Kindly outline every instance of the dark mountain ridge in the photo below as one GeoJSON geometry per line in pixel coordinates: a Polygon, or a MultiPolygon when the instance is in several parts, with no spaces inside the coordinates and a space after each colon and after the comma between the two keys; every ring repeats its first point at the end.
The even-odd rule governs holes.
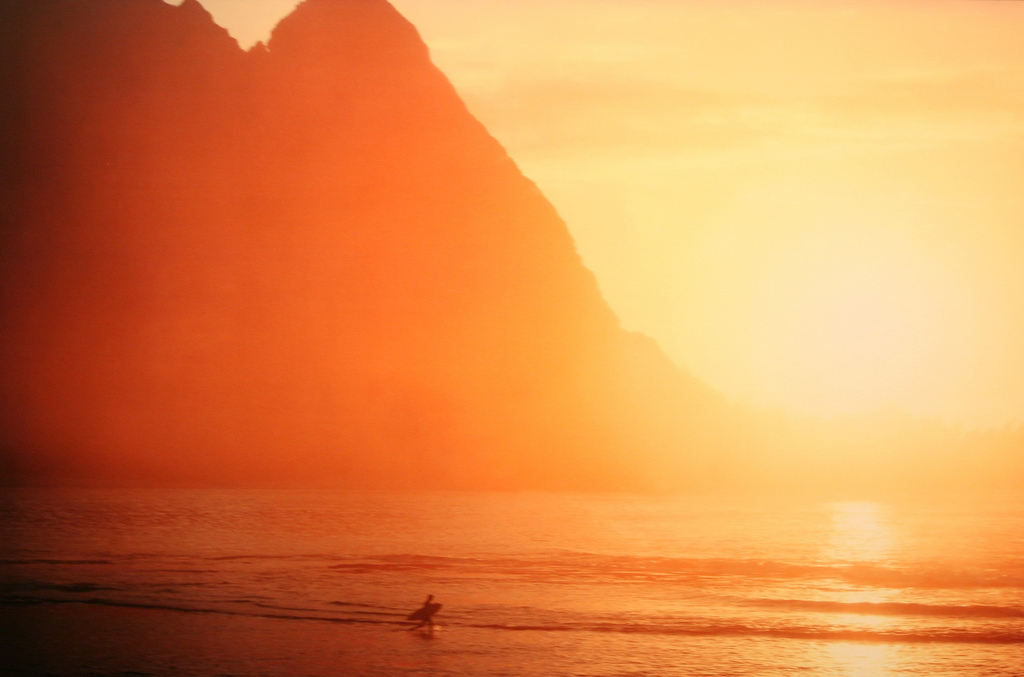
{"type": "Polygon", "coordinates": [[[244,52],[195,0],[174,7],[159,0],[10,0],[0,4],[2,195],[5,207],[0,258],[1,442],[10,481],[459,487],[623,488],[705,481],[721,463],[730,408],[712,391],[677,370],[648,338],[622,331],[554,209],[464,106],[412,27],[385,0],[307,0],[277,26],[268,45],[244,52]]]}

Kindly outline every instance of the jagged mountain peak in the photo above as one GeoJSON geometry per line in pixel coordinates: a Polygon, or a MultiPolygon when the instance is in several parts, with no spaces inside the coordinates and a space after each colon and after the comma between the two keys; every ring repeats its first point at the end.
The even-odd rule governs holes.
{"type": "Polygon", "coordinates": [[[349,63],[369,66],[391,60],[418,60],[429,59],[427,48],[414,26],[385,0],[350,0],[342,3],[332,0],[304,0],[276,26],[267,45],[269,50],[276,53],[295,54],[312,61],[330,63],[344,57],[349,63]]]}
{"type": "Polygon", "coordinates": [[[2,68],[33,87],[14,87],[0,104],[3,194],[10,197],[0,278],[0,444],[30,476],[51,477],[74,472],[146,483],[332,483],[350,486],[563,487],[632,486],[692,436],[711,400],[657,356],[657,349],[622,332],[553,207],[471,115],[430,58],[416,30],[384,0],[307,0],[278,25],[265,51],[243,52],[195,0],[174,8],[158,0],[34,0],[0,5],[10,24],[2,68]]]}

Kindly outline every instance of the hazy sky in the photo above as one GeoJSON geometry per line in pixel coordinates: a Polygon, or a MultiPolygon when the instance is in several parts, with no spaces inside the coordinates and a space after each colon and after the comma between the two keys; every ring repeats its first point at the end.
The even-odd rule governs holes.
{"type": "MultiPolygon", "coordinates": [[[[825,1],[767,0],[396,0],[392,3],[418,27],[433,55],[475,113],[558,208],[624,326],[651,334],[677,362],[731,397],[754,404],[825,415],[893,407],[986,426],[1024,420],[1024,43],[1024,2],[989,0],[825,1]]],[[[264,36],[293,0],[202,0],[245,46],[264,36]]]]}

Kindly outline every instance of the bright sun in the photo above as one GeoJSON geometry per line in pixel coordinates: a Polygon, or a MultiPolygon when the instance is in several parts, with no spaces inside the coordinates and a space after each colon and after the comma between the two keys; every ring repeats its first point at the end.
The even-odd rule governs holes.
{"type": "Polygon", "coordinates": [[[962,284],[927,242],[914,236],[914,229],[900,210],[852,204],[853,199],[814,204],[796,214],[790,209],[771,215],[759,235],[750,237],[749,214],[742,214],[743,246],[737,246],[738,236],[705,250],[719,270],[731,272],[733,278],[718,282],[728,290],[715,300],[720,310],[718,332],[742,337],[735,347],[737,373],[756,374],[759,383],[770,384],[774,392],[746,388],[755,402],[782,401],[791,409],[822,415],[866,412],[885,406],[928,401],[938,377],[964,370],[974,324],[962,284]]]}
{"type": "Polygon", "coordinates": [[[933,277],[919,259],[906,252],[899,258],[891,251],[857,252],[841,240],[816,253],[821,259],[801,262],[799,253],[789,261],[797,278],[804,278],[783,297],[774,301],[783,307],[783,322],[777,329],[778,343],[764,346],[791,366],[794,385],[815,399],[815,408],[833,411],[854,411],[886,404],[887,399],[898,401],[926,386],[927,377],[951,357],[958,332],[957,309],[952,306],[940,280],[933,277]]]}

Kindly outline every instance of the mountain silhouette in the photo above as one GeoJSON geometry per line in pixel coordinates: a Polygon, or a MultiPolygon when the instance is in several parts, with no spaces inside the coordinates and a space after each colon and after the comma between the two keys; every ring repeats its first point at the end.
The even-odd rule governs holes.
{"type": "Polygon", "coordinates": [[[669,474],[695,482],[721,443],[718,427],[728,408],[715,393],[676,368],[650,339],[621,329],[555,210],[462,103],[412,26],[384,0],[306,0],[277,26],[268,44],[244,52],[195,0],[174,7],[160,0],[5,0],[0,6],[3,243],[0,273],[0,437],[9,481],[222,484],[329,484],[384,487],[602,488],[638,487],[669,474]]]}

